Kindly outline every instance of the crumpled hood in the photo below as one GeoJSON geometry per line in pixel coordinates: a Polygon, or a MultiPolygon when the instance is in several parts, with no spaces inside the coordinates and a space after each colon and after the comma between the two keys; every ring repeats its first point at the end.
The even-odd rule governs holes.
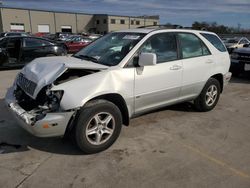
{"type": "Polygon", "coordinates": [[[103,65],[94,63],[84,60],[78,59],[78,58],[63,56],[59,56],[61,57],[50,57],[38,58],[34,60],[25,66],[21,71],[21,72],[27,79],[32,81],[37,84],[37,86],[32,97],[32,98],[36,98],[36,97],[39,92],[43,87],[52,83],[63,73],[68,69],[80,69],[97,70],[106,69],[109,67],[103,65]]]}

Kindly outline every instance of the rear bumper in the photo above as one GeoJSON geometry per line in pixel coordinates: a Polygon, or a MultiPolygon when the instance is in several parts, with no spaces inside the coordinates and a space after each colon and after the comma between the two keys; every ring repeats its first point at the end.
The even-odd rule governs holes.
{"type": "Polygon", "coordinates": [[[31,112],[26,111],[18,105],[13,94],[14,90],[12,86],[8,91],[5,98],[5,101],[8,109],[16,120],[20,126],[32,134],[38,137],[48,137],[63,136],[67,127],[68,124],[71,118],[74,113],[74,111],[66,112],[48,113],[40,120],[36,121],[36,114],[32,114],[31,112]]]}
{"type": "Polygon", "coordinates": [[[227,72],[227,73],[223,75],[223,84],[224,86],[228,85],[229,82],[232,76],[232,73],[231,72],[227,72]]]}

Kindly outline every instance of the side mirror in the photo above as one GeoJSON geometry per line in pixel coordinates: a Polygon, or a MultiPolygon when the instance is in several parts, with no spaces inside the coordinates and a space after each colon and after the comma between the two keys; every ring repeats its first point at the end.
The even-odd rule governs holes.
{"type": "Polygon", "coordinates": [[[250,46],[249,42],[248,44],[244,44],[243,47],[249,47],[250,46]]]}
{"type": "Polygon", "coordinates": [[[139,66],[143,67],[144,66],[149,66],[156,65],[157,61],[157,57],[155,53],[141,53],[139,56],[139,66]]]}

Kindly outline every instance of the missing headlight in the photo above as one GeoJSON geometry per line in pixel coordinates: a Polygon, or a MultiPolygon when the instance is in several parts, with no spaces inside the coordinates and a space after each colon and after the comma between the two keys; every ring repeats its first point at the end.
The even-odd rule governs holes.
{"type": "Polygon", "coordinates": [[[38,107],[45,109],[43,110],[48,110],[52,112],[57,111],[59,110],[60,106],[60,102],[63,96],[63,93],[65,93],[61,90],[56,91],[52,91],[48,90],[50,91],[46,91],[46,94],[48,98],[48,100],[44,106],[40,106],[38,107]]]}

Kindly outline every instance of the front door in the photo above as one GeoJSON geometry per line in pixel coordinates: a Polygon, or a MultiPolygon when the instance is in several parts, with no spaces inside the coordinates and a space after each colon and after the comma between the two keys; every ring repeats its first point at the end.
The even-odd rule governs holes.
{"type": "Polygon", "coordinates": [[[139,51],[139,53],[147,52],[150,53],[155,53],[157,57],[157,63],[156,65],[140,67],[135,68],[135,113],[142,113],[149,110],[172,103],[178,100],[180,92],[182,79],[182,61],[178,58],[176,37],[175,34],[169,33],[160,33],[154,35],[147,40],[142,46],[139,51]]]}
{"type": "Polygon", "coordinates": [[[10,38],[7,45],[6,51],[8,55],[8,66],[15,66],[19,64],[20,56],[21,47],[22,43],[21,38],[17,37],[12,37],[14,38],[10,38]]]}

